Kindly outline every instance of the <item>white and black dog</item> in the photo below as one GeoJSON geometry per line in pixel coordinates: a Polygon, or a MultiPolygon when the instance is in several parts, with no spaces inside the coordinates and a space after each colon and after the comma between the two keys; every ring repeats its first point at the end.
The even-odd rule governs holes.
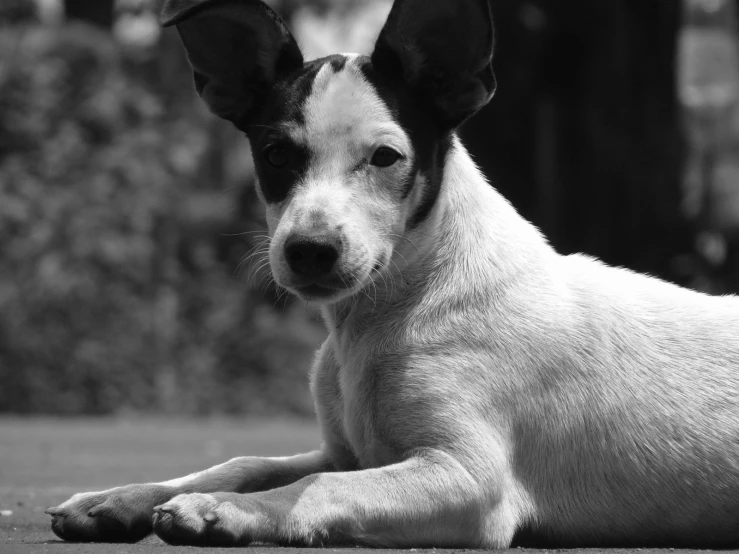
{"type": "Polygon", "coordinates": [[[258,0],[167,0],[163,23],[177,26],[194,69],[196,88],[211,110],[244,131],[251,142],[271,238],[270,263],[277,284],[320,306],[330,333],[313,365],[312,386],[323,443],[318,451],[286,458],[238,458],[202,472],[163,483],[131,485],[100,492],[79,494],[51,511],[54,533],[71,541],[135,541],[153,531],[168,543],[204,545],[289,544],[356,544],[393,547],[507,548],[515,538],[553,546],[739,546],[739,297],[710,297],[581,256],[560,256],[484,179],[456,137],[454,129],[488,102],[496,88],[492,67],[494,33],[488,0],[397,0],[371,56],[337,55],[306,63],[295,40],[274,12],[258,0]]]}

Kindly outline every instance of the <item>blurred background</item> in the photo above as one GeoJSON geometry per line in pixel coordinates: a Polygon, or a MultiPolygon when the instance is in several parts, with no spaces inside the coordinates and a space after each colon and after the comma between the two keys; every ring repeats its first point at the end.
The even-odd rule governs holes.
{"type": "MultiPolygon", "coordinates": [[[[306,375],[313,351],[326,335],[315,313],[273,286],[263,260],[265,227],[254,189],[254,177],[246,138],[208,114],[193,93],[190,72],[174,31],[157,27],[158,0],[0,0],[0,412],[21,414],[312,415],[306,375]]],[[[492,103],[461,130],[464,141],[493,184],[529,219],[537,224],[561,253],[580,251],[710,293],[739,293],[739,18],[734,0],[491,0],[498,31],[496,67],[500,90],[492,103]]],[[[391,4],[386,0],[272,0],[311,58],[338,51],[369,52],[391,4]]]]}

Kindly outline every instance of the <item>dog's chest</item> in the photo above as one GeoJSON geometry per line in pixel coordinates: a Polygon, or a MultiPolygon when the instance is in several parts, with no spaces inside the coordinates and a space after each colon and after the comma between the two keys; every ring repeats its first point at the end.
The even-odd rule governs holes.
{"type": "Polygon", "coordinates": [[[340,354],[340,368],[337,376],[342,402],[340,409],[341,430],[347,443],[351,448],[362,468],[380,467],[399,461],[399,453],[395,445],[380,431],[392,423],[385,420],[389,417],[383,410],[382,393],[391,391],[393,386],[381,369],[373,362],[372,349],[351,348],[342,357],[340,354]]]}

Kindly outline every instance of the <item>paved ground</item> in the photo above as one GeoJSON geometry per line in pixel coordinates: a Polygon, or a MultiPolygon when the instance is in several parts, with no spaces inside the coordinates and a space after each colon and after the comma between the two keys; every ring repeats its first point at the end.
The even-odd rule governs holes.
{"type": "MultiPolygon", "coordinates": [[[[154,420],[115,421],[109,420],[32,420],[0,418],[0,553],[87,554],[162,554],[180,552],[202,552],[203,549],[171,547],[153,536],[135,545],[70,544],[57,540],[49,528],[50,519],[43,512],[47,507],[58,504],[77,491],[107,488],[119,484],[163,480],[205,468],[238,455],[285,455],[314,448],[318,443],[318,431],[310,424],[290,422],[244,423],[231,421],[193,422],[154,420]]],[[[256,547],[245,549],[251,554],[304,554],[310,550],[256,547]]],[[[366,554],[360,549],[326,549],[347,554],[366,554]]],[[[221,552],[233,553],[234,549],[207,549],[208,553],[221,552]]],[[[647,549],[631,553],[652,554],[647,549]]],[[[525,549],[518,549],[515,554],[526,554],[525,549]]],[[[611,550],[609,554],[630,552],[611,550]]],[[[681,551],[670,550],[668,554],[677,554],[681,551]]],[[[394,551],[370,551],[375,554],[394,551]]]]}
{"type": "Polygon", "coordinates": [[[28,553],[152,553],[161,554],[191,550],[171,547],[153,536],[136,545],[90,545],[70,544],[59,541],[50,529],[50,518],[42,512],[48,507],[58,504],[76,492],[102,489],[121,484],[162,480],[187,474],[216,464],[238,455],[286,455],[315,448],[319,443],[316,427],[307,423],[277,422],[243,424],[239,422],[193,422],[154,420],[113,421],[109,420],[50,420],[0,419],[0,550],[1,554],[28,553]]]}

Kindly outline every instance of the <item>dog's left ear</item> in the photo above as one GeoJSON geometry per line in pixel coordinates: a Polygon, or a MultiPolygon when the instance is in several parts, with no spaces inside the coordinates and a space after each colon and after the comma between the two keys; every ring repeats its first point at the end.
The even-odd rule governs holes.
{"type": "Polygon", "coordinates": [[[260,101],[264,99],[280,74],[303,67],[303,56],[293,36],[278,15],[260,0],[165,0],[160,22],[165,26],[176,25],[193,70],[197,92],[215,114],[232,122],[241,129],[249,124],[260,101]]]}
{"type": "Polygon", "coordinates": [[[425,97],[440,118],[443,125],[455,128],[489,102],[497,88],[492,66],[495,35],[489,0],[396,0],[385,25],[379,36],[372,58],[373,65],[378,72],[404,80],[417,93],[425,97]]]}

